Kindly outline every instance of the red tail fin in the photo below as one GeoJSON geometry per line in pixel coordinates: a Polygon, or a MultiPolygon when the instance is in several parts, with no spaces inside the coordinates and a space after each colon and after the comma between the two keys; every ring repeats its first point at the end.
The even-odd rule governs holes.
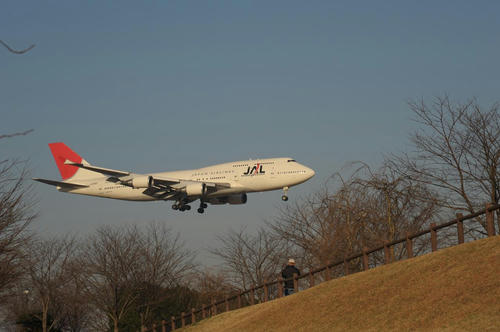
{"type": "Polygon", "coordinates": [[[77,163],[82,163],[82,157],[81,157],[62,142],[58,142],[56,143],[50,143],[49,146],[51,150],[53,156],[61,175],[63,180],[69,179],[77,172],[79,168],[75,166],[67,165],[64,164],[66,160],[77,163]]]}

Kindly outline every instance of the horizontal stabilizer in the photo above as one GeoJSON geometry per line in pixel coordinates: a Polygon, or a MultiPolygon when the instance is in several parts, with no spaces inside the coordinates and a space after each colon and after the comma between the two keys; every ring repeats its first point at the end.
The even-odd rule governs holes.
{"type": "Polygon", "coordinates": [[[77,163],[66,160],[63,164],[68,165],[74,166],[85,169],[95,172],[110,176],[116,177],[120,177],[125,176],[130,174],[131,173],[127,172],[116,170],[99,167],[90,165],[89,164],[77,163]]]}
{"type": "Polygon", "coordinates": [[[75,183],[64,182],[37,178],[33,178],[33,180],[47,184],[64,188],[72,189],[88,187],[88,185],[79,184],[75,183]]]}

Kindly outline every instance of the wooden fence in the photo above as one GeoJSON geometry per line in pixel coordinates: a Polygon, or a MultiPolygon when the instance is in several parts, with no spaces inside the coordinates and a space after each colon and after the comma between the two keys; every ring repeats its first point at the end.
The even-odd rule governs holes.
{"type": "MultiPolygon", "coordinates": [[[[315,286],[320,273],[319,282],[332,279],[332,270],[341,268],[342,274],[336,277],[348,275],[351,262],[361,260],[363,269],[367,271],[370,267],[369,261],[370,255],[383,251],[384,255],[384,263],[388,264],[394,261],[391,248],[400,244],[405,246],[407,258],[414,258],[413,240],[420,237],[430,234],[431,252],[438,250],[438,231],[451,226],[456,225],[458,244],[464,243],[464,221],[473,219],[486,213],[487,236],[490,237],[495,235],[494,212],[500,209],[500,205],[487,204],[484,210],[464,216],[458,212],[455,219],[439,225],[431,223],[429,228],[413,234],[408,234],[404,237],[371,249],[365,248],[362,252],[307,272],[299,276],[294,275],[293,279],[295,292],[300,291],[299,282],[304,279],[308,281],[304,289],[315,286]]],[[[210,304],[204,305],[198,309],[192,308],[190,312],[184,312],[178,317],[171,317],[169,321],[163,320],[157,324],[153,324],[150,328],[142,327],[142,332],[168,332],[195,323],[200,320],[225,312],[261,302],[266,302],[283,296],[284,292],[283,285],[284,281],[281,277],[276,280],[263,283],[229,297],[217,301],[213,299],[210,304]]],[[[500,233],[500,217],[497,222],[500,233]]],[[[377,266],[376,261],[371,267],[377,266]]]]}

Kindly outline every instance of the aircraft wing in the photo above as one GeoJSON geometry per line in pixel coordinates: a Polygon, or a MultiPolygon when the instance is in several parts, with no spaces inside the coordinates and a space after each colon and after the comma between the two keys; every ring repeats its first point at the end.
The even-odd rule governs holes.
{"type": "Polygon", "coordinates": [[[33,180],[47,184],[64,188],[72,189],[88,187],[88,185],[86,185],[75,183],[64,182],[51,180],[38,178],[33,178],[33,180]]]}
{"type": "Polygon", "coordinates": [[[182,197],[186,197],[185,190],[186,186],[190,184],[197,183],[205,185],[207,193],[211,193],[224,188],[229,188],[232,186],[228,183],[223,183],[207,182],[197,181],[178,179],[157,178],[153,178],[153,186],[148,188],[143,191],[144,194],[157,197],[163,199],[172,199],[182,197]]]}
{"type": "MultiPolygon", "coordinates": [[[[196,182],[205,184],[208,192],[214,192],[218,190],[231,187],[230,183],[208,182],[196,181],[173,178],[151,177],[152,178],[151,187],[146,188],[143,193],[147,195],[159,197],[166,199],[182,195],[183,191],[187,184],[196,182]]],[[[119,182],[130,185],[132,179],[137,176],[148,176],[146,175],[135,174],[128,172],[104,168],[82,163],[77,163],[67,160],[66,160],[64,164],[82,168],[109,176],[108,181],[113,182],[119,182]]]]}
{"type": "Polygon", "coordinates": [[[160,178],[154,177],[153,180],[154,185],[161,186],[170,186],[178,184],[182,184],[183,182],[190,183],[205,183],[206,186],[213,189],[229,188],[231,187],[229,183],[207,182],[200,181],[186,180],[171,178],[160,178]]]}

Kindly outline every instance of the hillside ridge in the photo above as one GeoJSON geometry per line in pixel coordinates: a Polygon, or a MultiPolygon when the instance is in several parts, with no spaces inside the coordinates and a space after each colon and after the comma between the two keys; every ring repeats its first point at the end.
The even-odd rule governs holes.
{"type": "Polygon", "coordinates": [[[305,331],[368,331],[393,330],[500,331],[500,235],[490,238],[484,239],[440,250],[436,252],[386,265],[323,283],[294,295],[265,303],[228,312],[200,322],[180,331],[288,331],[292,330],[305,331]]]}

